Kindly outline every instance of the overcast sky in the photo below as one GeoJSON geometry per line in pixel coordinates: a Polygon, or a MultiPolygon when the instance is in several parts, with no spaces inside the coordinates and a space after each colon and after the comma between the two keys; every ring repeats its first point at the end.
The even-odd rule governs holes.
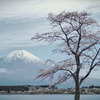
{"type": "Polygon", "coordinates": [[[56,46],[54,45],[48,46],[48,45],[42,42],[37,44],[33,41],[31,41],[31,37],[35,35],[35,33],[39,32],[40,33],[47,32],[51,30],[49,26],[49,23],[46,18],[50,12],[57,14],[58,14],[62,11],[86,11],[92,13],[93,13],[93,17],[98,21],[100,22],[100,0],[0,0],[0,57],[2,57],[14,50],[23,49],[24,49],[32,53],[40,58],[40,59],[45,60],[49,58],[59,61],[58,60],[64,59],[64,55],[57,55],[59,54],[52,55],[51,50],[56,46]]]}

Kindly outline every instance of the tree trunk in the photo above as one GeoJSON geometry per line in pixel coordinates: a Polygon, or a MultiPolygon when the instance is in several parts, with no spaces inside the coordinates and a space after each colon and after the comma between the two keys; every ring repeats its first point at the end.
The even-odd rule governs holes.
{"type": "Polygon", "coordinates": [[[75,79],[75,96],[74,100],[80,100],[80,84],[79,77],[80,69],[81,65],[80,67],[81,63],[80,65],[80,59],[79,55],[75,55],[75,58],[77,66],[76,74],[75,79]]]}
{"type": "Polygon", "coordinates": [[[76,84],[75,91],[75,95],[74,100],[80,100],[80,85],[78,84],[76,84]]]}

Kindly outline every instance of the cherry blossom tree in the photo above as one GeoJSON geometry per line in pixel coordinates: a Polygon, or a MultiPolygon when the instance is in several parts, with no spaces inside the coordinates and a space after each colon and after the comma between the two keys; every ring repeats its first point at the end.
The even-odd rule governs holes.
{"type": "Polygon", "coordinates": [[[67,81],[69,78],[73,78],[74,79],[75,87],[75,100],[80,100],[80,87],[82,83],[90,74],[92,70],[95,70],[99,68],[100,64],[100,31],[98,30],[99,26],[97,21],[91,17],[91,14],[86,12],[66,12],[64,11],[57,15],[50,13],[48,14],[48,18],[47,18],[50,22],[51,27],[52,25],[52,31],[50,32],[45,33],[41,34],[37,33],[33,38],[32,36],[32,40],[36,40],[37,42],[44,41],[49,43],[50,44],[55,43],[53,42],[59,41],[56,49],[52,51],[54,52],[52,53],[61,53],[66,55],[68,59],[62,60],[59,62],[55,62],[52,60],[48,59],[47,62],[48,62],[54,66],[50,69],[46,70],[40,70],[40,72],[38,76],[35,78],[39,78],[44,79],[49,77],[50,80],[53,79],[54,74],[59,71],[63,74],[59,74],[56,82],[53,84],[52,85],[60,84],[67,81]],[[85,75],[81,76],[81,70],[82,70],[86,68],[87,72],[85,75]]]}

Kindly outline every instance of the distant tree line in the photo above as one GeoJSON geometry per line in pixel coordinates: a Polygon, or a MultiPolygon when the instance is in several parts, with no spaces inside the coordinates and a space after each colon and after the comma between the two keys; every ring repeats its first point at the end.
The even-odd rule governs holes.
{"type": "Polygon", "coordinates": [[[35,86],[37,88],[35,89],[43,88],[47,88],[52,89],[50,88],[55,89],[56,88],[57,90],[57,87],[53,86],[50,87],[49,85],[40,85],[38,86],[39,85],[35,86]]]}
{"type": "Polygon", "coordinates": [[[91,88],[89,89],[94,88],[100,88],[100,86],[96,86],[92,85],[88,87],[87,86],[85,87],[81,87],[84,88],[91,88]]]}
{"type": "Polygon", "coordinates": [[[29,91],[28,86],[0,86],[0,91],[4,91],[6,93],[10,93],[10,91],[28,91],[28,89],[29,91]]]}
{"type": "Polygon", "coordinates": [[[52,89],[50,88],[55,89],[55,86],[49,87],[49,85],[43,85],[37,86],[39,85],[34,86],[28,85],[24,85],[20,86],[22,85],[18,85],[16,86],[0,86],[0,91],[4,91],[6,93],[10,93],[12,91],[16,91],[14,92],[18,91],[25,92],[25,91],[29,91],[29,87],[35,87],[36,90],[37,88],[37,90],[41,88],[45,89],[44,88],[52,89]]]}
{"type": "MultiPolygon", "coordinates": [[[[50,85],[42,85],[38,86],[37,84],[37,86],[27,85],[22,85],[24,86],[19,85],[17,86],[0,86],[0,89],[1,93],[0,91],[1,94],[5,94],[8,93],[6,94],[10,93],[13,94],[11,93],[18,94],[22,94],[20,93],[29,94],[75,94],[75,88],[72,88],[60,89],[54,86],[50,87],[48,86],[50,85]]],[[[83,94],[100,94],[100,86],[95,86],[94,85],[87,87],[83,87],[80,89],[80,93],[83,94]]]]}
{"type": "Polygon", "coordinates": [[[89,88],[100,88],[100,86],[96,86],[92,85],[93,86],[89,86],[89,88]]]}

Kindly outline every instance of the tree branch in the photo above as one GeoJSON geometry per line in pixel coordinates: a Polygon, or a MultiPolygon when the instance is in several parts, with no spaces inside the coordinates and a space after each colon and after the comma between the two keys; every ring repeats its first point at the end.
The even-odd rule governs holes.
{"type": "Polygon", "coordinates": [[[83,80],[87,78],[91,72],[95,67],[96,65],[97,67],[98,62],[94,64],[94,62],[96,59],[100,51],[100,49],[99,49],[96,54],[94,58],[91,63],[90,68],[88,72],[80,81],[80,86],[81,84],[83,81],[83,80]]]}
{"type": "Polygon", "coordinates": [[[61,29],[65,36],[67,41],[66,40],[67,44],[67,45],[72,53],[75,54],[76,54],[72,49],[69,43],[69,39],[68,39],[67,35],[63,29],[61,23],[59,23],[61,29]]]}
{"type": "Polygon", "coordinates": [[[97,41],[87,47],[82,50],[81,51],[79,54],[79,55],[83,54],[81,53],[92,47],[96,44],[98,44],[96,43],[100,40],[97,40],[97,41]]]}

